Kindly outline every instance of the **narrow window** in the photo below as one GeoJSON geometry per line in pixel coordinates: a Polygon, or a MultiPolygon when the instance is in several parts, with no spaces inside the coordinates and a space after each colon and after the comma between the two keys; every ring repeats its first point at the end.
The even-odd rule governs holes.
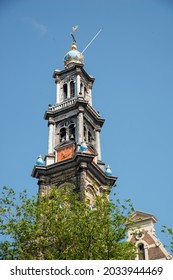
{"type": "Polygon", "coordinates": [[[83,84],[81,82],[80,87],[80,94],[84,93],[83,92],[83,84]]]}
{"type": "Polygon", "coordinates": [[[88,131],[88,142],[90,142],[91,144],[92,140],[92,136],[90,131],[88,131]]]}
{"type": "Polygon", "coordinates": [[[67,141],[66,140],[66,127],[65,129],[64,127],[60,129],[60,143],[67,141]]]}
{"type": "Polygon", "coordinates": [[[145,244],[142,243],[138,244],[138,256],[139,260],[145,260],[145,252],[144,245],[145,244]]]}
{"type": "Polygon", "coordinates": [[[67,84],[64,84],[63,86],[64,100],[67,99],[67,84]]]}
{"type": "Polygon", "coordinates": [[[73,98],[75,95],[75,85],[73,81],[71,81],[70,84],[70,98],[73,98]]]}
{"type": "Polygon", "coordinates": [[[69,127],[69,139],[71,140],[75,140],[75,125],[73,124],[72,123],[69,127]]]}
{"type": "Polygon", "coordinates": [[[94,205],[94,192],[91,190],[93,189],[87,188],[86,193],[86,202],[90,209],[92,210],[94,205]]]}
{"type": "Polygon", "coordinates": [[[84,125],[84,140],[88,142],[87,139],[88,141],[87,137],[86,133],[87,135],[86,131],[86,127],[84,125]]]}

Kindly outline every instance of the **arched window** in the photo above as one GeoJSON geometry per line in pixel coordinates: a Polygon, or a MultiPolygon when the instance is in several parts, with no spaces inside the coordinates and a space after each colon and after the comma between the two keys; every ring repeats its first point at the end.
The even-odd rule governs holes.
{"type": "Polygon", "coordinates": [[[70,84],[70,98],[73,98],[75,95],[75,86],[74,81],[71,81],[70,84]]]}
{"type": "Polygon", "coordinates": [[[86,189],[86,201],[87,205],[91,208],[89,209],[93,209],[94,205],[94,198],[95,194],[94,196],[94,191],[92,187],[93,186],[88,185],[86,189]]]}
{"type": "Polygon", "coordinates": [[[66,140],[66,129],[67,128],[63,127],[60,129],[60,143],[67,141],[66,140]]]}
{"type": "Polygon", "coordinates": [[[69,140],[75,140],[75,127],[74,123],[72,124],[70,124],[69,127],[69,140]]]}
{"type": "Polygon", "coordinates": [[[145,260],[145,251],[144,244],[143,243],[139,243],[138,246],[138,259],[141,260],[145,260]]]}
{"type": "Polygon", "coordinates": [[[59,139],[59,143],[62,143],[66,141],[75,141],[75,128],[76,126],[73,120],[66,120],[68,121],[64,121],[59,124],[60,125],[59,136],[60,136],[59,139]]]}
{"type": "Polygon", "coordinates": [[[67,99],[67,84],[64,84],[63,87],[64,100],[67,99]]]}

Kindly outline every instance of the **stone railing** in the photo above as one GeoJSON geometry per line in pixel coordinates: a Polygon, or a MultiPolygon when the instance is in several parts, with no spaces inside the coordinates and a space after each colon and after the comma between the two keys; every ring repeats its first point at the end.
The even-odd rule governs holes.
{"type": "Polygon", "coordinates": [[[72,98],[65,101],[59,104],[57,104],[53,106],[49,106],[49,111],[55,111],[65,108],[74,104],[76,100],[76,96],[75,98],[72,98]]]}

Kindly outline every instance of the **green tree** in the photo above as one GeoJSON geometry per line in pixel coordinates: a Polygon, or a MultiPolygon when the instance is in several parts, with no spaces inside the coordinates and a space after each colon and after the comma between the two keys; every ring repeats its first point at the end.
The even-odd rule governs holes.
{"type": "Polygon", "coordinates": [[[173,253],[173,229],[168,227],[164,225],[163,227],[162,225],[162,229],[161,232],[165,234],[166,234],[167,238],[168,238],[169,246],[165,246],[171,253],[172,255],[173,253]]]}
{"type": "Polygon", "coordinates": [[[46,260],[50,259],[69,260],[81,259],[85,260],[124,259],[135,259],[135,248],[133,244],[125,241],[128,228],[126,224],[130,216],[133,211],[133,207],[128,199],[123,206],[117,198],[115,205],[109,201],[105,194],[101,197],[96,197],[92,210],[86,200],[82,199],[74,190],[74,186],[66,186],[62,189],[52,187],[48,196],[41,196],[37,198],[28,198],[26,192],[20,193],[20,202],[17,200],[15,192],[11,189],[4,187],[0,201],[0,233],[2,236],[0,244],[0,259],[42,259],[46,260]]]}

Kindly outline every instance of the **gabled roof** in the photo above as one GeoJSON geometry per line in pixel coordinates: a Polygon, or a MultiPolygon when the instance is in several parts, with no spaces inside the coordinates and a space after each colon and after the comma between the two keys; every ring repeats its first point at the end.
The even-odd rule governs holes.
{"type": "Polygon", "coordinates": [[[152,220],[153,223],[157,222],[157,218],[153,215],[149,213],[140,211],[137,210],[132,216],[132,220],[138,222],[140,222],[148,220],[152,220]]]}

